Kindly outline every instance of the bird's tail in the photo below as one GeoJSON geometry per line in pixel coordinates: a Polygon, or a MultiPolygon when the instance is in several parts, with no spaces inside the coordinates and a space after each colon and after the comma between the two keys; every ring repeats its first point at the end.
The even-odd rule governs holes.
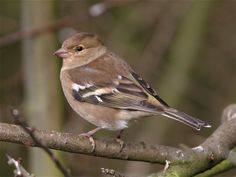
{"type": "Polygon", "coordinates": [[[189,126],[198,130],[202,129],[201,128],[201,127],[205,127],[209,128],[212,126],[207,123],[199,119],[193,117],[177,110],[170,108],[166,109],[165,109],[163,114],[162,115],[172,119],[176,120],[185,124],[189,126]]]}

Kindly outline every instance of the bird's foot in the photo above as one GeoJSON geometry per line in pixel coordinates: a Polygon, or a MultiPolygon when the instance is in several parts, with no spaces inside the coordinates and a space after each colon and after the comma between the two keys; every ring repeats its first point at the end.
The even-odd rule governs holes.
{"type": "Polygon", "coordinates": [[[95,149],[95,147],[96,145],[94,140],[92,136],[94,134],[102,128],[98,127],[86,133],[83,133],[78,136],[84,136],[88,138],[90,143],[91,143],[92,148],[91,153],[93,153],[95,149]]]}
{"type": "Polygon", "coordinates": [[[95,149],[95,142],[92,136],[86,133],[83,133],[79,135],[79,136],[83,137],[81,136],[88,138],[91,145],[92,146],[91,153],[93,153],[95,149]]]}

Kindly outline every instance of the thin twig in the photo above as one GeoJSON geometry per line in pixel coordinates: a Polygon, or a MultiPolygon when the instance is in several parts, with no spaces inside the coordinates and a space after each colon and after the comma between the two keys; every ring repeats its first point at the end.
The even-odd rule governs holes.
{"type": "Polygon", "coordinates": [[[20,163],[20,161],[18,160],[16,160],[7,154],[6,153],[6,157],[8,158],[8,163],[9,165],[13,165],[15,168],[14,172],[16,177],[33,177],[35,176],[29,173],[24,169],[20,163]]]}
{"type": "Polygon", "coordinates": [[[34,129],[30,128],[29,129],[27,124],[21,116],[18,110],[16,109],[12,109],[11,112],[12,115],[14,119],[15,123],[22,127],[24,131],[28,134],[29,134],[33,141],[36,145],[44,150],[52,160],[57,167],[62,173],[65,177],[70,177],[70,173],[62,164],[56,157],[54,154],[47,146],[44,142],[39,140],[35,135],[34,133],[34,129]]]}
{"type": "Polygon", "coordinates": [[[34,27],[34,28],[22,31],[19,31],[12,33],[9,34],[0,38],[0,48],[4,47],[19,41],[25,38],[40,34],[45,33],[62,28],[67,26],[71,26],[72,24],[70,18],[66,17],[58,20],[56,20],[48,24],[42,26],[34,27]]]}

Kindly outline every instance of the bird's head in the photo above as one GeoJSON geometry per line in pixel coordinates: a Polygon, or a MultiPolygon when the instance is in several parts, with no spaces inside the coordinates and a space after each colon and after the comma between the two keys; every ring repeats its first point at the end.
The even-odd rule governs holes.
{"type": "Polygon", "coordinates": [[[97,36],[89,33],[77,33],[64,41],[61,48],[57,50],[54,54],[55,55],[59,57],[63,58],[63,65],[70,65],[71,67],[77,65],[83,65],[88,63],[94,60],[105,53],[106,52],[106,48],[102,43],[97,36]]]}

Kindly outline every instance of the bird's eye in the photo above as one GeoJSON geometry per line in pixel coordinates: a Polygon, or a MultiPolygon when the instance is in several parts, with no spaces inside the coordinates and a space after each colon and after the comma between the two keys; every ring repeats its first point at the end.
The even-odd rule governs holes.
{"type": "Polygon", "coordinates": [[[75,46],[75,51],[78,52],[82,51],[84,48],[83,46],[77,46],[76,48],[75,46]]]}

